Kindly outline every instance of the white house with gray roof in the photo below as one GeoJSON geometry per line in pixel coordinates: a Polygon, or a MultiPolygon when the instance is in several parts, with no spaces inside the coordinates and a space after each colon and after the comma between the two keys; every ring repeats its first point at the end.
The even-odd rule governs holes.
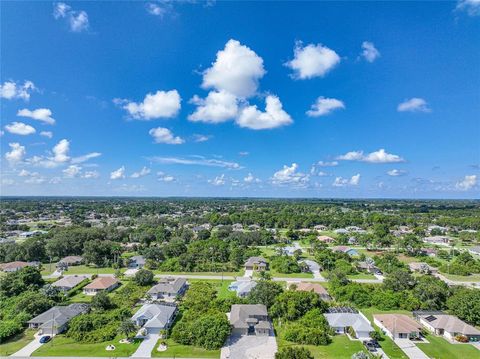
{"type": "Polygon", "coordinates": [[[134,321],[137,326],[147,329],[148,333],[157,333],[161,330],[170,328],[170,327],[174,320],[175,316],[177,312],[177,308],[175,305],[157,304],[145,304],[132,316],[132,321],[134,321]]]}
{"type": "Polygon", "coordinates": [[[67,306],[55,306],[27,322],[30,328],[35,329],[40,329],[42,334],[54,335],[62,332],[66,330],[69,321],[76,316],[85,313],[89,310],[89,304],[75,303],[67,306]]]}
{"type": "Polygon", "coordinates": [[[187,288],[187,282],[185,278],[161,278],[158,284],[152,287],[147,293],[154,300],[162,300],[171,301],[184,294],[187,288]]]}
{"type": "Polygon", "coordinates": [[[52,284],[52,286],[57,288],[63,292],[67,292],[89,278],[85,275],[70,275],[62,278],[52,284]]]}
{"type": "Polygon", "coordinates": [[[344,334],[348,332],[348,328],[351,327],[354,331],[358,339],[364,339],[369,338],[370,334],[374,330],[370,323],[364,315],[360,313],[356,312],[352,310],[352,311],[347,312],[325,313],[324,315],[327,320],[329,324],[334,330],[338,334],[344,334]]]}

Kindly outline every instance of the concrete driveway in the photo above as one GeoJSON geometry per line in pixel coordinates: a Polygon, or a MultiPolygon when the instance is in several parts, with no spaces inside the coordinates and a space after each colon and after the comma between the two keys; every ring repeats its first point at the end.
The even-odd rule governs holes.
{"type": "Polygon", "coordinates": [[[252,278],[253,274],[253,270],[245,270],[244,277],[252,278]]]}
{"type": "Polygon", "coordinates": [[[324,280],[323,276],[320,273],[320,267],[318,263],[314,261],[310,260],[304,260],[303,262],[308,265],[308,266],[314,277],[315,278],[324,280]]]}
{"type": "Polygon", "coordinates": [[[227,341],[226,345],[221,350],[221,359],[274,359],[276,353],[278,349],[275,336],[272,335],[268,336],[247,335],[239,336],[232,335],[227,341]]]}
{"type": "Polygon", "coordinates": [[[146,336],[144,337],[140,337],[144,339],[140,344],[136,351],[133,353],[131,357],[142,358],[149,358],[152,356],[152,352],[155,348],[156,343],[157,343],[160,338],[160,334],[156,333],[150,333],[146,336]]]}
{"type": "Polygon", "coordinates": [[[35,336],[34,340],[33,340],[24,347],[10,356],[15,357],[30,357],[32,353],[42,346],[44,344],[39,342],[39,341],[42,336],[35,336]]]}
{"type": "Polygon", "coordinates": [[[422,351],[412,342],[408,339],[395,339],[394,341],[407,356],[411,359],[429,359],[429,357],[422,351]]]}

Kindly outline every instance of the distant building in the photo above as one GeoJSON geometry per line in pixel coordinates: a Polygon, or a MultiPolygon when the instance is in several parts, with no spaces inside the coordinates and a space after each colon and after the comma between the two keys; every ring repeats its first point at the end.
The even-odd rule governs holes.
{"type": "Polygon", "coordinates": [[[314,228],[314,230],[319,231],[324,231],[328,229],[327,226],[323,225],[316,225],[312,228],[314,228]]]}
{"type": "Polygon", "coordinates": [[[335,241],[334,238],[333,238],[329,236],[323,235],[319,235],[318,237],[317,235],[317,240],[321,242],[328,243],[333,243],[335,241]]]}
{"type": "Polygon", "coordinates": [[[83,288],[83,293],[87,295],[95,295],[102,291],[106,291],[109,292],[113,290],[119,286],[120,282],[115,278],[111,276],[104,276],[102,277],[98,277],[89,284],[83,288]]]}
{"type": "Polygon", "coordinates": [[[158,284],[152,287],[147,293],[151,296],[153,300],[173,300],[180,296],[184,294],[187,288],[187,283],[186,279],[182,278],[161,278],[158,284]]]}
{"type": "Polygon", "coordinates": [[[476,247],[472,247],[468,249],[469,253],[473,254],[474,255],[480,255],[480,246],[474,246],[476,247]]]}
{"type": "Polygon", "coordinates": [[[69,321],[76,316],[85,313],[89,310],[89,304],[75,303],[67,306],[55,306],[51,308],[43,313],[28,321],[29,328],[34,329],[40,329],[42,334],[46,334],[51,335],[61,333],[66,330],[69,321]]]}
{"type": "Polygon", "coordinates": [[[229,315],[230,324],[232,325],[232,333],[238,335],[250,335],[269,336],[272,328],[268,315],[266,306],[262,304],[236,304],[231,306],[231,311],[229,315]]]}
{"type": "Polygon", "coordinates": [[[422,242],[435,245],[447,246],[451,246],[450,245],[453,240],[451,237],[445,236],[432,236],[428,237],[424,237],[422,242]]]}
{"type": "Polygon", "coordinates": [[[245,270],[264,271],[268,269],[268,263],[265,258],[261,257],[251,257],[244,263],[245,270]]]}
{"type": "Polygon", "coordinates": [[[69,256],[62,258],[57,264],[57,266],[64,264],[68,266],[72,266],[79,265],[83,262],[83,257],[79,256],[69,256]]]}
{"type": "Polygon", "coordinates": [[[74,288],[88,278],[86,275],[70,275],[62,278],[52,284],[52,286],[56,287],[57,288],[63,292],[67,292],[74,288]]]}
{"type": "Polygon", "coordinates": [[[294,283],[290,286],[291,290],[293,288],[298,291],[314,292],[315,293],[319,295],[322,300],[327,301],[331,301],[332,299],[328,292],[327,291],[324,287],[317,283],[313,283],[302,282],[298,283],[294,283]]]}
{"type": "Polygon", "coordinates": [[[257,284],[257,282],[255,281],[247,280],[243,280],[241,281],[236,281],[231,283],[228,288],[230,291],[234,291],[236,292],[238,297],[243,298],[245,298],[250,292],[257,284]]]}
{"type": "Polygon", "coordinates": [[[336,251],[345,253],[352,257],[360,255],[356,249],[347,247],[345,246],[337,246],[339,247],[334,247],[333,250],[336,251]]]}
{"type": "Polygon", "coordinates": [[[426,274],[431,273],[437,273],[438,271],[438,269],[429,265],[429,264],[422,262],[412,262],[408,264],[408,265],[410,269],[411,270],[415,272],[424,273],[426,274]]]}
{"type": "Polygon", "coordinates": [[[420,338],[420,334],[422,326],[414,320],[408,316],[403,314],[376,314],[372,317],[374,318],[374,323],[385,332],[385,334],[394,340],[397,339],[415,339],[420,338]]]}
{"type": "Polygon", "coordinates": [[[0,264],[0,269],[5,272],[15,272],[23,268],[30,266],[35,266],[35,263],[20,261],[16,261],[12,262],[4,263],[0,264]]]}
{"type": "Polygon", "coordinates": [[[143,256],[139,255],[135,256],[133,256],[129,258],[128,267],[132,269],[139,269],[143,268],[146,262],[143,256]]]}

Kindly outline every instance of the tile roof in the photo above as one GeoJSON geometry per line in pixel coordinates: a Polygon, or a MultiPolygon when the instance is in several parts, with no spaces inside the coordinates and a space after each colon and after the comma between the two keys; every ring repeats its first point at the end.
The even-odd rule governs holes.
{"type": "Polygon", "coordinates": [[[109,276],[101,276],[103,277],[98,277],[95,279],[89,284],[84,287],[84,289],[107,289],[116,284],[120,282],[116,278],[109,276]]]}
{"type": "Polygon", "coordinates": [[[414,320],[408,316],[403,314],[377,314],[372,317],[378,321],[382,323],[384,327],[392,333],[406,333],[417,332],[421,330],[422,326],[414,320]]]}

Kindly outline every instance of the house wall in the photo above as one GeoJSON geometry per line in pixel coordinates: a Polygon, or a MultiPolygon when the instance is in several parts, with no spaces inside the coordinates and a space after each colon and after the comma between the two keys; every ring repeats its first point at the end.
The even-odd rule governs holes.
{"type": "Polygon", "coordinates": [[[246,335],[248,334],[248,330],[243,328],[233,328],[232,330],[232,334],[237,335],[246,335]]]}

